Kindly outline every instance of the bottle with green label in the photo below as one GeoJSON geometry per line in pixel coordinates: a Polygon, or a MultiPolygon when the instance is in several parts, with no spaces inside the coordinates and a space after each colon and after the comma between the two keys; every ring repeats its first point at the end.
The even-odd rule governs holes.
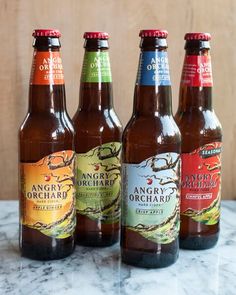
{"type": "Polygon", "coordinates": [[[121,170],[121,144],[122,126],[113,108],[112,89],[112,79],[109,56],[108,34],[104,32],[85,32],[84,37],[85,41],[84,45],[85,51],[81,79],[79,105],[73,119],[75,131],[75,148],[77,156],[76,197],[76,211],[77,219],[76,238],[78,244],[90,246],[108,246],[117,242],[119,237],[120,219],[121,170]]]}
{"type": "Polygon", "coordinates": [[[141,40],[140,46],[141,50],[138,71],[135,88],[133,114],[124,131],[123,137],[122,192],[121,245],[121,256],[124,263],[147,268],[155,268],[169,266],[178,259],[179,245],[178,238],[179,232],[180,190],[180,132],[172,116],[171,93],[171,87],[167,51],[167,30],[142,30],[140,34],[141,40]]]}

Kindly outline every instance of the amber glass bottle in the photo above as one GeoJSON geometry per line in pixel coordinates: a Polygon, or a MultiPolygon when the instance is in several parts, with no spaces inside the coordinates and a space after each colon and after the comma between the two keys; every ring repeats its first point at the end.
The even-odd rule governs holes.
{"type": "Polygon", "coordinates": [[[123,136],[123,170],[122,211],[121,248],[122,261],[128,264],[149,268],[165,267],[175,262],[178,257],[179,247],[178,237],[179,231],[179,194],[180,172],[180,134],[172,115],[171,86],[167,53],[167,31],[161,30],[142,30],[140,34],[141,38],[140,49],[141,47],[139,66],[135,88],[133,114],[125,129],[123,136]]]}
{"type": "Polygon", "coordinates": [[[221,126],[214,112],[212,105],[212,74],[210,54],[210,46],[209,42],[211,38],[210,34],[206,33],[189,33],[185,35],[186,42],[185,47],[186,53],[184,62],[181,82],[180,86],[179,107],[175,117],[182,135],[182,174],[181,197],[181,216],[180,247],[190,249],[207,249],[212,247],[217,243],[219,231],[220,205],[221,162],[221,149],[222,133],[221,126]]]}
{"type": "Polygon", "coordinates": [[[79,244],[91,246],[108,246],[113,244],[118,241],[119,234],[120,204],[120,190],[121,185],[120,172],[121,139],[122,127],[113,107],[112,88],[112,80],[108,49],[108,34],[103,32],[86,32],[84,35],[85,41],[84,46],[85,50],[83,66],[81,78],[79,106],[73,120],[75,131],[75,145],[77,156],[77,179],[76,196],[77,226],[76,230],[77,240],[79,244]]]}
{"type": "Polygon", "coordinates": [[[59,259],[68,256],[74,250],[75,211],[75,169],[74,132],[72,124],[66,110],[64,77],[60,54],[60,32],[56,30],[35,30],[33,34],[34,38],[34,51],[30,83],[28,112],[19,132],[19,147],[20,175],[19,179],[20,203],[20,249],[23,256],[39,260],[59,259]]]}

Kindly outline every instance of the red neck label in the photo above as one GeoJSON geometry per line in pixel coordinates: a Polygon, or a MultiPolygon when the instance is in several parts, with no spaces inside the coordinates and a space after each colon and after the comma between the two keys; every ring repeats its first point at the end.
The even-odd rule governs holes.
{"type": "Polygon", "coordinates": [[[47,51],[43,52],[39,51],[35,51],[34,53],[31,73],[30,84],[33,85],[59,85],[64,84],[64,74],[63,69],[62,62],[59,51],[47,51]]]}
{"type": "Polygon", "coordinates": [[[186,55],[185,57],[182,74],[181,83],[183,85],[194,87],[212,87],[213,85],[212,72],[211,61],[211,57],[207,55],[208,56],[190,55],[186,55]]]}

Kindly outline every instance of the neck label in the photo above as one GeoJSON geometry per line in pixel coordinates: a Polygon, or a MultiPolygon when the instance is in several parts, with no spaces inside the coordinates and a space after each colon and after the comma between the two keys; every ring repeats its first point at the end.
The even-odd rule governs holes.
{"type": "Polygon", "coordinates": [[[30,84],[33,85],[51,85],[49,84],[57,85],[64,84],[64,74],[63,69],[62,62],[59,51],[54,52],[50,51],[40,52],[42,51],[35,51],[34,53],[31,73],[30,84]]]}
{"type": "Polygon", "coordinates": [[[211,58],[210,56],[188,55],[185,58],[183,68],[181,83],[183,85],[195,87],[212,87],[213,85],[212,72],[211,62],[211,58]]]}
{"type": "Polygon", "coordinates": [[[137,75],[136,84],[141,85],[156,86],[154,85],[162,86],[166,86],[171,85],[168,60],[167,52],[163,51],[143,51],[140,55],[138,72],[137,75]]]}
{"type": "Polygon", "coordinates": [[[112,82],[112,78],[110,64],[109,53],[106,51],[98,51],[94,52],[85,52],[83,65],[81,78],[81,82],[95,83],[104,82],[102,83],[107,83],[112,82]]]}

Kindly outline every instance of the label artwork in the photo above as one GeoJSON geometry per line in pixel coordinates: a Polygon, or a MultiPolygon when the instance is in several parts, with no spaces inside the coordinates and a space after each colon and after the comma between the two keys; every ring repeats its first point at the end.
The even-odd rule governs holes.
{"type": "Polygon", "coordinates": [[[123,164],[123,191],[122,214],[122,225],[128,229],[137,233],[149,240],[156,243],[165,244],[170,243],[178,237],[180,221],[179,220],[180,203],[179,205],[180,161],[180,155],[176,153],[171,152],[156,155],[138,164],[123,164]]]}
{"type": "Polygon", "coordinates": [[[212,142],[214,143],[207,144],[195,150],[191,153],[186,153],[182,154],[182,174],[181,197],[181,214],[189,217],[195,221],[203,223],[207,225],[213,225],[218,223],[220,215],[220,206],[221,166],[221,150],[222,142],[212,142]]]}
{"type": "Polygon", "coordinates": [[[213,85],[212,72],[211,62],[211,58],[210,56],[188,55],[187,55],[184,62],[182,76],[181,82],[183,85],[195,87],[212,87],[213,85]]]}
{"type": "Polygon", "coordinates": [[[59,239],[67,238],[73,234],[75,227],[75,189],[74,187],[75,155],[73,151],[68,150],[51,154],[48,156],[35,163],[21,163],[20,167],[21,173],[21,223],[26,226],[39,231],[45,235],[59,239]]]}
{"type": "Polygon", "coordinates": [[[77,154],[77,181],[76,204],[76,209],[79,214],[84,215],[93,220],[100,220],[101,222],[106,224],[119,222],[120,214],[120,201],[121,179],[120,172],[121,166],[120,162],[121,150],[121,144],[118,142],[112,142],[110,143],[104,144],[93,149],[86,153],[81,154],[77,154]]]}
{"type": "Polygon", "coordinates": [[[60,52],[58,51],[52,52],[54,51],[49,51],[43,52],[39,51],[35,51],[34,54],[32,67],[31,74],[30,84],[37,85],[47,85],[51,84],[55,85],[64,84],[64,75],[61,57],[60,56],[60,52]]]}
{"type": "Polygon", "coordinates": [[[169,66],[167,52],[165,51],[144,51],[140,53],[139,66],[137,77],[136,84],[141,85],[147,85],[152,86],[156,85],[163,86],[171,85],[170,78],[169,70],[169,66]]]}
{"type": "Polygon", "coordinates": [[[112,77],[111,72],[109,55],[108,51],[104,51],[90,52],[86,51],[84,57],[84,59],[82,71],[81,82],[95,83],[104,82],[102,83],[108,82],[112,82],[112,77]]]}

